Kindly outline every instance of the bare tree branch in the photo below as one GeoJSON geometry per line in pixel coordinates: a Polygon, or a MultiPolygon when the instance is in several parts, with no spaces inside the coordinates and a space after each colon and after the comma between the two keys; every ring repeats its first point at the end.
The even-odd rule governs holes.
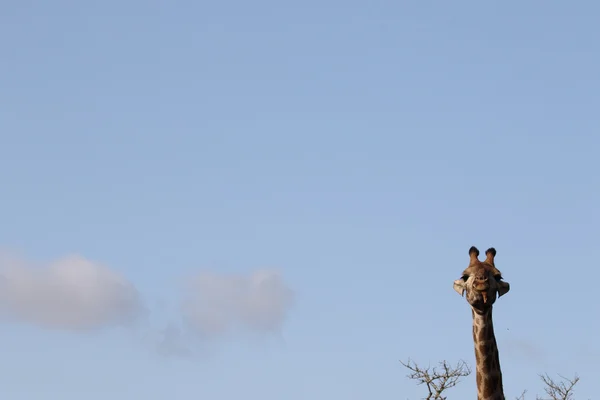
{"type": "Polygon", "coordinates": [[[562,380],[558,382],[552,379],[548,374],[543,374],[545,375],[540,375],[540,378],[546,386],[544,390],[549,397],[548,399],[545,399],[541,397],[537,397],[537,400],[571,400],[573,399],[573,395],[574,387],[577,383],[579,381],[579,377],[576,375],[571,379],[559,375],[562,380]]]}
{"type": "Polygon", "coordinates": [[[428,390],[428,394],[425,400],[445,400],[444,392],[453,387],[460,381],[460,378],[468,376],[471,372],[469,366],[462,360],[457,363],[456,366],[452,366],[444,360],[439,363],[439,369],[435,367],[431,367],[423,368],[417,365],[416,363],[409,359],[406,363],[401,361],[402,365],[407,368],[410,372],[407,376],[409,379],[416,380],[418,385],[425,384],[428,390]]]}
{"type": "MultiPolygon", "coordinates": [[[[425,385],[427,389],[427,396],[423,399],[428,400],[447,400],[446,391],[459,383],[461,378],[465,377],[471,374],[471,370],[467,363],[461,360],[454,366],[450,365],[447,361],[441,361],[437,367],[421,367],[409,358],[407,362],[400,361],[402,365],[409,370],[407,377],[412,380],[416,380],[418,385],[425,385]]],[[[576,374],[572,379],[559,375],[562,380],[556,381],[547,374],[538,375],[544,384],[544,391],[548,397],[544,397],[536,396],[536,400],[573,400],[574,388],[580,379],[576,374]]],[[[517,400],[525,400],[526,389],[517,397],[514,398],[517,400]]]]}
{"type": "Polygon", "coordinates": [[[525,400],[525,395],[527,392],[527,390],[523,390],[523,391],[520,396],[516,397],[516,400],[525,400]]]}

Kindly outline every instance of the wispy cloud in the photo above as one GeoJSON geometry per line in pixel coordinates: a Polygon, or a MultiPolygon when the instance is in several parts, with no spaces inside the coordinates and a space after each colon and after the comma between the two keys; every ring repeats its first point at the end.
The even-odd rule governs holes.
{"type": "Polygon", "coordinates": [[[268,333],[277,332],[281,327],[292,304],[293,298],[293,292],[284,282],[280,274],[273,270],[258,270],[248,275],[222,275],[209,272],[204,272],[191,279],[185,287],[182,308],[184,324],[200,338],[209,339],[247,330],[257,333],[268,333]]]}
{"type": "Polygon", "coordinates": [[[0,318],[32,324],[44,328],[77,331],[85,331],[114,326],[132,326],[134,332],[141,334],[145,342],[156,348],[161,355],[183,357],[203,356],[210,352],[216,339],[235,338],[248,333],[263,336],[279,332],[293,302],[293,293],[277,271],[260,269],[248,274],[220,274],[206,271],[190,277],[185,282],[168,302],[178,304],[174,310],[164,310],[157,304],[154,311],[142,304],[141,296],[134,284],[117,272],[100,263],[89,260],[77,255],[69,256],[44,265],[38,265],[20,258],[0,253],[0,318]],[[179,323],[170,322],[164,329],[157,329],[146,316],[153,311],[179,323]]]}
{"type": "Polygon", "coordinates": [[[72,330],[87,330],[130,323],[140,315],[143,309],[135,286],[116,272],[100,264],[76,255],[66,257],[46,265],[36,265],[19,258],[3,255],[0,259],[0,311],[3,317],[10,318],[48,328],[72,330]]]}
{"type": "Polygon", "coordinates": [[[196,355],[192,350],[184,335],[183,331],[180,328],[173,324],[169,324],[167,327],[159,332],[161,337],[158,342],[157,349],[160,355],[171,357],[173,356],[178,357],[190,357],[196,355]]]}

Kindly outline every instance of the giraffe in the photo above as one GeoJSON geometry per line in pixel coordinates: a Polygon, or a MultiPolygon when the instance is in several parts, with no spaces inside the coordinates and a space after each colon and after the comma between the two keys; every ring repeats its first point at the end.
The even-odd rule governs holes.
{"type": "Polygon", "coordinates": [[[461,278],[454,281],[453,288],[462,296],[466,295],[466,299],[472,309],[473,325],[473,336],[476,360],[476,377],[478,400],[506,400],[503,391],[502,377],[496,341],[493,328],[492,311],[493,305],[497,298],[507,293],[510,289],[509,283],[504,281],[500,271],[495,267],[494,260],[497,251],[492,247],[486,251],[486,260],[482,262],[478,260],[479,250],[473,245],[469,250],[470,261],[469,265],[464,271],[461,278]]]}

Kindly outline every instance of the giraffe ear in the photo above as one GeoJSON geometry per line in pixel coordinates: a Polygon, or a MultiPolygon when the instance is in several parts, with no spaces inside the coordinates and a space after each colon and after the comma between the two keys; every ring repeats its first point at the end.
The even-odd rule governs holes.
{"type": "Polygon", "coordinates": [[[498,282],[498,297],[500,297],[507,293],[510,289],[510,284],[507,282],[502,281],[498,282]]]}
{"type": "Polygon", "coordinates": [[[456,292],[462,296],[464,296],[465,288],[465,282],[463,279],[459,279],[454,281],[453,287],[456,292]]]}

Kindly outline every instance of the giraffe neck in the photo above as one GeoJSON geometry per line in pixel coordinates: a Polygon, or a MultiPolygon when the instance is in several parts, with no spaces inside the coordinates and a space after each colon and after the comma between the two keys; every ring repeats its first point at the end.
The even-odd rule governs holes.
{"type": "Polygon", "coordinates": [[[498,350],[493,328],[492,313],[491,307],[487,312],[482,314],[472,311],[473,317],[473,336],[475,349],[476,363],[476,377],[478,396],[478,400],[505,400],[503,390],[502,377],[499,360],[498,350]]]}

